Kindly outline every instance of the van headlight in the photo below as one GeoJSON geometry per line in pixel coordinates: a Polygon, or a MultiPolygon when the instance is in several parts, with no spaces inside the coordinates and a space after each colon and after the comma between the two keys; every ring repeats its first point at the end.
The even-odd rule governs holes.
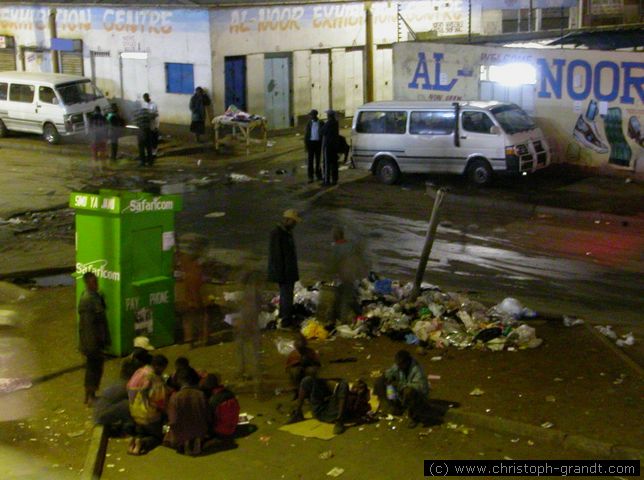
{"type": "Polygon", "coordinates": [[[517,150],[516,152],[515,146],[506,146],[505,149],[505,155],[508,156],[513,156],[517,155],[517,150]]]}

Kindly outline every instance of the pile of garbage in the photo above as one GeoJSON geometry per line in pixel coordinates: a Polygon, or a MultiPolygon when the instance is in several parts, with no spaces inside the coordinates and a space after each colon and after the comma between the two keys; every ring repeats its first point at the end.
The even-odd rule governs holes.
{"type": "MultiPolygon", "coordinates": [[[[396,340],[428,348],[478,348],[497,351],[539,347],[543,339],[537,338],[535,329],[520,320],[535,318],[537,313],[525,307],[515,298],[507,298],[491,309],[461,293],[445,292],[435,285],[422,284],[420,294],[415,300],[411,298],[413,286],[410,282],[404,285],[392,280],[371,278],[362,280],[357,291],[361,312],[352,318],[324,324],[323,315],[317,315],[322,290],[330,286],[320,283],[308,288],[296,283],[294,301],[297,315],[302,322],[300,331],[305,337],[324,339],[333,334],[345,338],[369,338],[384,335],[396,340]]],[[[261,326],[270,328],[277,319],[277,310],[270,313],[262,313],[261,326]]],[[[271,303],[275,307],[279,302],[279,297],[275,297],[271,303]]]]}

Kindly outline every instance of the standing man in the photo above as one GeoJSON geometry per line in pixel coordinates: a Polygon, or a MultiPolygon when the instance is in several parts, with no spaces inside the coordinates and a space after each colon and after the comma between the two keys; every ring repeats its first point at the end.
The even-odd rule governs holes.
{"type": "Polygon", "coordinates": [[[159,133],[160,121],[158,107],[156,103],[151,100],[149,93],[143,93],[143,108],[147,110],[151,113],[152,117],[151,128],[152,136],[151,140],[152,148],[152,156],[155,157],[157,156],[158,145],[159,141],[159,133]]]}
{"type": "Polygon", "coordinates": [[[201,87],[197,87],[194,94],[190,99],[189,106],[191,113],[191,123],[190,130],[195,134],[197,142],[201,142],[201,137],[205,132],[206,108],[211,105],[211,100],[201,87]]]}
{"type": "Polygon", "coordinates": [[[152,127],[153,117],[151,112],[142,105],[135,113],[134,121],[138,128],[138,135],[137,135],[139,154],[139,162],[140,166],[152,165],[154,160],[153,153],[153,136],[152,127]]]}
{"type": "Polygon", "coordinates": [[[94,170],[103,173],[103,162],[106,156],[107,126],[106,120],[101,111],[100,107],[96,106],[92,114],[90,115],[89,120],[91,143],[91,149],[93,158],[94,170]]]}
{"type": "Polygon", "coordinates": [[[299,280],[299,276],[295,243],[292,233],[294,228],[301,220],[297,212],[291,208],[283,212],[282,221],[271,231],[269,251],[268,276],[269,280],[279,284],[280,294],[279,314],[282,327],[292,326],[293,321],[293,306],[294,284],[299,280]]]}
{"type": "Polygon", "coordinates": [[[308,157],[308,183],[314,183],[314,176],[318,181],[322,181],[322,171],[320,165],[322,142],[322,131],[324,124],[323,120],[318,119],[318,111],[314,108],[310,113],[310,118],[306,126],[305,135],[305,146],[308,157]]]}
{"type": "Polygon", "coordinates": [[[110,158],[112,162],[116,162],[118,154],[118,142],[122,132],[122,128],[126,125],[119,113],[117,103],[112,103],[110,111],[107,113],[106,118],[108,126],[108,137],[110,145],[110,158]]]}
{"type": "Polygon", "coordinates": [[[86,272],[83,276],[85,288],[78,305],[79,321],[79,350],[86,358],[86,368],[84,384],[85,388],[85,404],[92,406],[95,400],[103,372],[104,359],[103,350],[110,342],[106,313],[106,306],[104,298],[98,291],[98,280],[94,273],[86,272]]]}
{"type": "Polygon", "coordinates": [[[324,161],[324,179],[323,184],[328,186],[337,184],[338,178],[338,156],[339,134],[339,126],[334,110],[327,110],[327,121],[322,130],[322,146],[324,161]]]}

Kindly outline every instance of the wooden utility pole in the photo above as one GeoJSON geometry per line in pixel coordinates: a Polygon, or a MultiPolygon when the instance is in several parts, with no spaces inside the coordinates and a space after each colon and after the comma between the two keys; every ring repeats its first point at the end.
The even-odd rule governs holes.
{"type": "MultiPolygon", "coordinates": [[[[53,43],[53,39],[57,37],[56,18],[57,10],[54,8],[50,9],[49,18],[50,42],[53,43]]],[[[60,73],[59,59],[58,55],[58,51],[52,48],[50,51],[52,64],[52,68],[54,73],[60,73]]]]}
{"type": "Polygon", "coordinates": [[[373,32],[373,28],[372,1],[366,1],[364,5],[365,11],[365,30],[366,34],[365,43],[365,52],[366,60],[365,64],[366,70],[366,102],[372,102],[374,99],[374,55],[373,32]]]}
{"type": "Polygon", "coordinates": [[[437,192],[435,197],[424,245],[420,258],[413,288],[411,294],[411,299],[414,300],[418,297],[429,257],[433,244],[438,224],[438,212],[446,191],[445,189],[440,188],[437,192]]]}

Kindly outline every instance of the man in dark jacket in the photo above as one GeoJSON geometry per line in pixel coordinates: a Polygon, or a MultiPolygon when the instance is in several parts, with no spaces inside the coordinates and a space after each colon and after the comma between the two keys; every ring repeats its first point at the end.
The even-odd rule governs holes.
{"type": "Polygon", "coordinates": [[[104,357],[103,349],[110,344],[109,334],[106,313],[106,306],[104,298],[98,291],[98,281],[94,273],[88,271],[82,276],[85,284],[85,290],[80,299],[78,307],[79,319],[79,349],[86,358],[85,389],[85,404],[93,405],[103,372],[104,357]]]}
{"type": "Polygon", "coordinates": [[[283,213],[282,221],[277,225],[271,233],[269,251],[268,274],[269,281],[278,283],[280,290],[280,299],[279,314],[282,327],[290,326],[293,321],[293,303],[294,285],[299,278],[296,250],[292,232],[295,226],[301,219],[295,210],[289,209],[283,213]]]}
{"type": "Polygon", "coordinates": [[[338,156],[339,134],[339,126],[334,110],[327,110],[327,121],[322,130],[322,148],[324,160],[324,185],[332,185],[337,184],[338,178],[338,156]]]}
{"type": "Polygon", "coordinates": [[[322,139],[322,130],[324,126],[324,122],[318,118],[318,111],[314,109],[310,113],[310,118],[306,126],[305,135],[305,146],[308,158],[308,175],[309,183],[313,183],[315,179],[322,181],[322,171],[320,166],[322,139]]]}
{"type": "Polygon", "coordinates": [[[135,113],[134,118],[135,123],[138,128],[138,140],[139,158],[140,166],[152,165],[154,161],[154,157],[153,153],[154,147],[154,133],[152,128],[155,116],[155,114],[148,109],[141,106],[135,113]]]}

